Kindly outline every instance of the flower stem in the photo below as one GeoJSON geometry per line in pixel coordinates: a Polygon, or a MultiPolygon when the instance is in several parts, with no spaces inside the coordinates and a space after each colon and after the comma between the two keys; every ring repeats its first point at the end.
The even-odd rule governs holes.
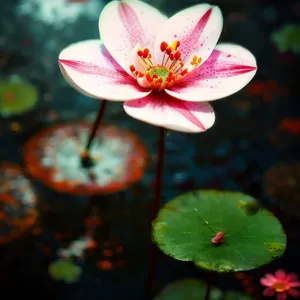
{"type": "Polygon", "coordinates": [[[206,291],[205,298],[204,300],[209,300],[210,299],[211,285],[210,280],[209,282],[208,280],[207,285],[206,291]]]}
{"type": "Polygon", "coordinates": [[[107,101],[106,100],[102,100],[102,102],[98,112],[98,114],[91,130],[90,133],[88,141],[84,151],[82,152],[81,157],[81,162],[83,167],[86,168],[90,168],[92,165],[93,167],[93,162],[89,155],[89,150],[93,140],[95,136],[99,126],[102,120],[103,115],[105,110],[107,101]]]}
{"type": "Polygon", "coordinates": [[[102,120],[103,115],[105,110],[107,101],[103,99],[99,110],[98,113],[97,117],[94,123],[91,131],[89,137],[87,144],[85,148],[86,152],[88,152],[92,142],[96,134],[98,128],[102,120]]]}
{"type": "MultiPolygon", "coordinates": [[[[164,145],[165,131],[163,127],[159,127],[158,155],[156,168],[155,187],[155,192],[152,205],[152,219],[153,221],[156,217],[160,207],[161,198],[162,190],[162,185],[164,157],[164,145]]],[[[149,300],[153,298],[152,297],[153,286],[155,278],[155,274],[157,255],[157,250],[156,245],[152,242],[151,246],[150,259],[148,270],[148,274],[146,292],[145,299],[149,300]]]]}

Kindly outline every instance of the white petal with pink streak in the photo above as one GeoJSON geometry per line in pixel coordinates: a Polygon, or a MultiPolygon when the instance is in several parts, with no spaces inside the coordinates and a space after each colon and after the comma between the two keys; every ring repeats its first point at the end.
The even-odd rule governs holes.
{"type": "Polygon", "coordinates": [[[187,101],[211,101],[226,97],[237,92],[250,82],[257,70],[256,60],[252,53],[243,47],[235,44],[219,44],[215,49],[207,61],[199,68],[176,83],[168,90],[165,91],[172,96],[187,101]]]}
{"type": "Polygon", "coordinates": [[[76,89],[80,92],[90,97],[118,101],[124,101],[142,98],[150,93],[151,91],[140,87],[137,82],[122,69],[114,60],[105,48],[103,44],[100,40],[88,40],[70,45],[61,52],[59,56],[59,65],[66,80],[76,89]]]}
{"type": "Polygon", "coordinates": [[[215,116],[213,109],[208,103],[198,103],[182,101],[169,96],[163,92],[153,92],[145,98],[124,103],[124,108],[127,114],[137,119],[154,125],[163,127],[177,131],[186,132],[202,132],[210,128],[214,124],[215,116]]]}
{"type": "Polygon", "coordinates": [[[199,4],[186,9],[179,12],[170,18],[164,25],[156,38],[155,45],[155,59],[156,63],[161,63],[164,54],[160,50],[160,44],[164,41],[169,44],[177,40],[181,43],[178,49],[181,53],[182,60],[185,64],[184,68],[188,68],[188,70],[193,70],[194,66],[190,64],[193,56],[201,57],[203,63],[209,56],[215,47],[221,33],[223,25],[223,18],[220,9],[216,6],[212,6],[208,4],[199,4]]]}
{"type": "Polygon", "coordinates": [[[132,51],[136,44],[140,44],[142,48],[147,47],[152,51],[156,35],[159,31],[167,19],[167,17],[162,14],[156,9],[149,5],[141,1],[133,0],[128,1],[112,1],[106,5],[101,14],[99,20],[99,29],[101,38],[109,52],[120,65],[132,76],[129,66],[133,64],[132,59],[132,51]]]}

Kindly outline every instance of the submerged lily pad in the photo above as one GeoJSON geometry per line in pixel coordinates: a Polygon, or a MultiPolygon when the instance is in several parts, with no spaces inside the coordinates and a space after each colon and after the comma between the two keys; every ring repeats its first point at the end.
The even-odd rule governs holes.
{"type": "Polygon", "coordinates": [[[12,83],[4,81],[0,81],[0,114],[4,117],[8,117],[22,114],[32,109],[35,105],[38,99],[38,92],[36,88],[32,85],[28,83],[16,83],[12,82],[12,83]]]}
{"type": "Polygon", "coordinates": [[[27,170],[31,175],[37,179],[42,181],[54,190],[60,192],[75,195],[98,195],[114,193],[124,189],[139,181],[144,175],[147,164],[148,156],[146,148],[138,136],[133,132],[111,125],[102,124],[97,132],[94,140],[89,151],[90,160],[91,162],[89,166],[85,166],[82,162],[82,154],[84,153],[91,129],[91,124],[86,122],[71,122],[58,124],[42,130],[30,138],[24,147],[24,159],[27,170]]]}
{"type": "Polygon", "coordinates": [[[157,218],[153,223],[153,233],[154,239],[160,249],[165,253],[178,260],[194,262],[198,266],[205,269],[218,272],[230,272],[254,269],[279,257],[284,253],[286,246],[286,236],[280,223],[270,212],[259,207],[258,202],[250,196],[236,192],[225,192],[210,190],[201,190],[181,195],[168,203],[160,210],[157,218]],[[224,238],[214,245],[211,240],[220,232],[224,232],[224,238]]]}
{"type": "MultiPolygon", "coordinates": [[[[179,280],[169,284],[162,290],[160,294],[155,297],[154,300],[195,300],[204,299],[206,291],[206,283],[197,279],[189,279],[179,280]]],[[[221,292],[218,288],[213,288],[212,287],[209,300],[217,300],[221,299],[221,292]]]]}
{"type": "Polygon", "coordinates": [[[8,162],[1,162],[0,165],[0,245],[5,244],[22,236],[35,224],[38,216],[38,208],[37,210],[38,197],[30,180],[24,174],[21,166],[8,162]]]}
{"type": "Polygon", "coordinates": [[[293,161],[291,162],[282,162],[278,163],[273,166],[265,173],[263,181],[265,190],[268,196],[271,197],[282,210],[289,214],[295,215],[300,219],[300,161],[293,161]]]}

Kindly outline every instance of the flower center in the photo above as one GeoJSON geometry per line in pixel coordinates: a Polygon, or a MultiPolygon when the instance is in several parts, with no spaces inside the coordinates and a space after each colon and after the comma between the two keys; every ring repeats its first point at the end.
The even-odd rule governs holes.
{"type": "Polygon", "coordinates": [[[172,80],[174,80],[174,75],[172,71],[165,67],[158,66],[156,67],[152,67],[146,71],[146,78],[150,86],[151,87],[158,90],[169,85],[172,80]]]}
{"type": "MultiPolygon", "coordinates": [[[[188,69],[184,67],[184,63],[181,58],[181,54],[178,50],[180,43],[179,41],[175,41],[169,45],[165,42],[161,42],[160,49],[163,54],[162,61],[158,64],[153,63],[151,54],[148,48],[138,49],[136,53],[137,55],[137,60],[139,64],[142,68],[142,71],[136,69],[134,65],[129,66],[131,71],[137,79],[138,82],[142,87],[155,89],[156,90],[161,91],[170,86],[177,80],[188,74],[188,69]]],[[[196,67],[201,63],[201,59],[194,56],[190,64],[196,67]]]]}
{"type": "Polygon", "coordinates": [[[277,292],[283,292],[289,289],[288,288],[288,287],[285,283],[281,282],[277,282],[272,285],[272,286],[276,291],[277,292]]]}

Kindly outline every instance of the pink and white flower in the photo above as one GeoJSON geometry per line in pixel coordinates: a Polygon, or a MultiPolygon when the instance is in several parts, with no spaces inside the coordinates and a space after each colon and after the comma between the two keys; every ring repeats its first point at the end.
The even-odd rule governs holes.
{"type": "Polygon", "coordinates": [[[59,64],[62,72],[67,81],[80,92],[90,97],[116,101],[124,101],[124,108],[127,114],[135,118],[151,124],[183,132],[201,132],[211,127],[215,120],[215,115],[211,105],[206,102],[229,96],[242,88],[253,78],[257,69],[255,57],[247,50],[241,46],[233,44],[217,44],[223,25],[223,19],[219,7],[206,4],[199,4],[181,11],[169,19],[154,8],[143,2],[135,0],[128,1],[112,1],[105,6],[99,18],[99,28],[101,40],[89,40],[76,43],[69,46],[62,51],[59,56],[59,64]]]}
{"type": "Polygon", "coordinates": [[[267,287],[264,291],[263,294],[265,296],[269,296],[271,297],[276,295],[276,299],[279,300],[283,300],[287,299],[288,294],[289,295],[296,298],[300,297],[300,292],[294,288],[296,287],[300,287],[300,281],[299,283],[297,274],[293,273],[286,273],[284,270],[280,269],[275,272],[275,275],[271,274],[267,274],[260,280],[261,284],[267,287]]]}

